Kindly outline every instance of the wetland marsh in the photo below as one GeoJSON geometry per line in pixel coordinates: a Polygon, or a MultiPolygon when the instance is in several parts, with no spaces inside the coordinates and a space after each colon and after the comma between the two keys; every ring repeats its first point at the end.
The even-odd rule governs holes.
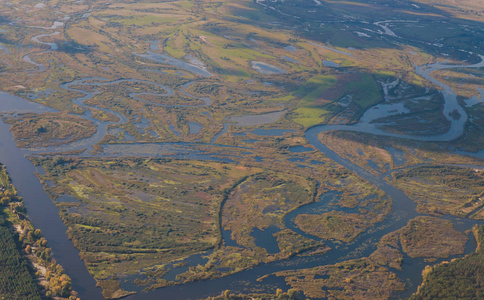
{"type": "Polygon", "coordinates": [[[6,93],[0,94],[1,159],[24,201],[33,224],[43,231],[55,259],[72,279],[72,286],[82,299],[200,299],[222,295],[223,291],[265,298],[282,292],[300,297],[344,299],[354,297],[378,299],[418,297],[417,288],[423,281],[429,294],[433,288],[429,280],[438,273],[420,276],[427,264],[438,271],[441,262],[478,251],[479,227],[484,225],[482,157],[482,102],[477,100],[483,89],[482,30],[471,25],[482,24],[479,17],[457,19],[439,6],[397,7],[355,2],[289,1],[282,3],[267,1],[206,1],[128,2],[54,2],[42,7],[26,0],[4,6],[12,21],[0,23],[2,72],[0,79],[6,93]],[[435,29],[442,40],[411,33],[411,29],[446,17],[435,29]],[[470,35],[477,39],[474,48],[464,45],[470,35]],[[361,8],[354,20],[346,17],[361,8]],[[461,40],[452,38],[466,31],[461,40]]]}

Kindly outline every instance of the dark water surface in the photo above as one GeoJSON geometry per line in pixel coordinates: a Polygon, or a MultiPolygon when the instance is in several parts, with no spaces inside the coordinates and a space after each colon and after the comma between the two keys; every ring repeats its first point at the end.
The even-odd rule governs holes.
{"type": "MultiPolygon", "coordinates": [[[[66,234],[67,228],[59,216],[58,209],[49,197],[44,191],[42,185],[35,174],[36,169],[33,165],[25,156],[28,153],[17,148],[12,135],[9,130],[9,125],[0,121],[0,161],[5,165],[12,180],[13,185],[17,188],[19,194],[24,200],[25,205],[28,210],[28,214],[35,227],[41,229],[42,234],[48,241],[48,246],[52,248],[53,252],[53,256],[57,262],[61,264],[71,278],[73,289],[77,291],[82,297],[82,299],[103,299],[100,288],[96,288],[96,283],[92,276],[88,273],[86,266],[79,256],[79,252],[68,238],[66,234]]],[[[0,107],[3,112],[18,108],[20,111],[32,111],[37,112],[48,111],[40,106],[31,103],[23,99],[10,95],[1,93],[0,96],[0,107]]]]}

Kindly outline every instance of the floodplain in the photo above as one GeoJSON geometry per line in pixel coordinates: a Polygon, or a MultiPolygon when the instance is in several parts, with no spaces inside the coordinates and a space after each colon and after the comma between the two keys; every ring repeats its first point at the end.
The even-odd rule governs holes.
{"type": "MultiPolygon", "coordinates": [[[[29,100],[28,104],[1,93],[2,123],[6,138],[16,141],[0,145],[6,161],[12,151],[22,151],[5,165],[11,168],[28,165],[24,172],[35,173],[42,186],[34,192],[50,201],[26,199],[25,203],[36,227],[49,226],[34,213],[40,205],[58,213],[76,250],[60,256],[61,247],[52,242],[52,256],[72,278],[72,285],[82,299],[207,299],[251,299],[347,298],[376,299],[403,298],[426,299],[439,293],[441,279],[464,273],[480,257],[484,211],[482,128],[484,120],[482,5],[471,0],[459,5],[446,1],[420,0],[413,3],[386,1],[236,1],[55,1],[14,0],[2,6],[0,17],[0,82],[3,91],[29,100]],[[97,283],[71,276],[80,268],[69,267],[69,260],[78,260],[97,283]]],[[[42,298],[71,293],[71,279],[63,278],[41,293],[42,298]]],[[[482,296],[479,278],[469,277],[473,289],[459,290],[460,295],[482,296]]],[[[52,257],[39,237],[31,237],[23,243],[34,243],[48,259],[52,257]]],[[[21,182],[25,175],[12,173],[14,181],[21,182]]],[[[46,228],[47,241],[57,236],[46,228]]],[[[438,295],[456,296],[448,290],[438,295]]]]}

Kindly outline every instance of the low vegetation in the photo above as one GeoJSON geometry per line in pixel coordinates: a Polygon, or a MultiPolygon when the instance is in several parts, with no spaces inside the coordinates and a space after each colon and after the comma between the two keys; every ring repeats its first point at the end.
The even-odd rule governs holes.
{"type": "Polygon", "coordinates": [[[423,257],[446,258],[452,255],[463,254],[467,238],[465,235],[459,232],[454,229],[451,221],[432,217],[418,217],[410,221],[408,225],[400,230],[400,242],[404,251],[411,257],[423,257]]]}
{"type": "Polygon", "coordinates": [[[203,300],[275,300],[292,300],[297,299],[298,291],[294,289],[290,289],[286,292],[278,288],[275,294],[262,294],[258,293],[250,294],[237,294],[233,293],[229,290],[225,290],[222,295],[214,297],[210,297],[203,300]]]}
{"type": "Polygon", "coordinates": [[[331,199],[324,212],[317,214],[299,214],[295,219],[295,224],[304,231],[314,236],[324,239],[333,239],[349,243],[359,235],[367,230],[367,229],[384,220],[387,215],[391,212],[391,202],[384,192],[352,175],[345,177],[340,177],[346,186],[342,190],[340,195],[336,195],[331,199]],[[347,212],[349,210],[354,212],[347,212]]]}
{"type": "MultiPolygon", "coordinates": [[[[383,236],[377,245],[377,249],[368,257],[344,261],[336,264],[307,269],[278,272],[274,275],[284,277],[288,285],[295,289],[303,291],[307,297],[316,298],[349,299],[389,299],[394,293],[404,289],[405,285],[396,275],[396,270],[401,270],[404,262],[404,252],[411,257],[442,258],[448,258],[449,256],[463,253],[467,237],[463,234],[453,229],[452,222],[434,217],[424,216],[410,220],[407,226],[383,236]]],[[[435,299],[437,294],[434,294],[434,298],[430,297],[414,299],[435,299]]],[[[433,269],[429,267],[426,272],[433,269]]],[[[440,268],[440,264],[434,268],[440,268]]]]}
{"type": "MultiPolygon", "coordinates": [[[[453,142],[422,142],[346,131],[321,133],[321,141],[336,153],[400,189],[418,204],[418,213],[433,215],[410,219],[407,225],[384,236],[376,245],[355,245],[364,234],[372,235],[400,216],[392,215],[392,200],[382,191],[314,149],[304,137],[305,129],[319,124],[350,125],[375,112],[371,126],[396,134],[425,136],[444,133],[451,125],[442,112],[444,102],[438,85],[417,74],[416,67],[446,60],[455,65],[478,61],[484,40],[482,4],[475,0],[358,1],[268,0],[79,1],[21,0],[3,5],[0,15],[0,86],[6,91],[60,111],[55,113],[3,115],[20,147],[39,148],[69,144],[90,137],[106,124],[106,134],[84,153],[92,157],[77,157],[82,151],[36,155],[32,160],[46,172],[38,177],[57,206],[70,236],[107,299],[128,296],[130,283],[146,290],[229,275],[261,264],[279,262],[293,257],[310,259],[350,246],[374,247],[371,256],[355,259],[343,258],[326,266],[279,273],[293,289],[269,295],[236,295],[228,291],[216,299],[293,299],[298,291],[309,297],[385,299],[404,288],[396,272],[402,268],[404,255],[434,259],[461,254],[466,240],[442,215],[484,219],[483,172],[459,165],[483,165],[480,159],[456,154],[455,150],[481,151],[483,141],[484,109],[478,97],[469,106],[467,98],[476,95],[483,83],[482,69],[459,68],[436,70],[431,76],[453,88],[468,116],[464,136],[453,142]],[[201,155],[206,160],[151,158],[177,152],[162,152],[170,147],[201,155]],[[119,149],[148,148],[143,154],[119,149]],[[385,114],[383,103],[395,106],[385,114]],[[277,117],[267,119],[265,114],[276,112],[277,117]],[[286,130],[274,133],[260,130],[286,130]]],[[[25,210],[13,187],[6,181],[0,197],[6,221],[16,226],[13,237],[23,256],[41,267],[37,276],[45,287],[42,297],[74,296],[69,279],[51,257],[51,253],[40,233],[25,219],[25,210]]]]}
{"type": "Polygon", "coordinates": [[[92,122],[78,116],[70,115],[63,113],[52,113],[38,114],[28,113],[15,117],[5,117],[4,121],[11,125],[10,129],[16,140],[19,147],[37,147],[56,146],[64,144],[68,144],[78,140],[92,136],[96,132],[96,128],[92,122]]]}
{"type": "Polygon", "coordinates": [[[112,276],[139,270],[146,267],[161,266],[167,262],[205,251],[218,245],[220,239],[217,219],[221,203],[225,193],[243,174],[250,174],[254,170],[227,164],[163,159],[133,159],[91,160],[65,159],[61,163],[48,158],[36,159],[36,163],[43,165],[46,171],[45,177],[56,184],[47,190],[55,198],[66,194],[78,199],[74,202],[63,202],[61,197],[57,203],[62,218],[69,228],[68,234],[75,246],[79,248],[89,270],[97,280],[104,280],[112,276]]]}
{"type": "Polygon", "coordinates": [[[418,203],[417,210],[423,213],[428,213],[436,215],[449,214],[464,217],[474,214],[473,217],[479,219],[483,217],[480,210],[484,204],[482,199],[483,195],[482,187],[484,183],[484,177],[482,172],[469,168],[449,166],[419,166],[395,174],[396,185],[408,194],[408,195],[418,203]]]}
{"type": "Polygon", "coordinates": [[[347,261],[333,265],[294,271],[285,271],[276,273],[276,275],[285,277],[287,284],[293,288],[298,290],[302,290],[307,297],[316,298],[351,299],[387,299],[395,292],[404,289],[404,285],[398,277],[387,268],[379,265],[367,258],[347,261]]]}
{"type": "Polygon", "coordinates": [[[458,258],[449,262],[445,262],[432,267],[428,265],[423,272],[423,282],[416,293],[408,299],[412,300],[437,299],[479,299],[484,297],[484,284],[482,274],[484,271],[484,253],[482,247],[482,242],[484,238],[484,226],[478,226],[474,228],[474,234],[477,240],[479,246],[476,252],[462,258],[458,258]]]}
{"type": "Polygon", "coordinates": [[[316,189],[316,183],[310,179],[289,174],[282,174],[260,173],[248,178],[238,185],[231,193],[225,202],[222,213],[222,225],[225,230],[230,230],[232,239],[240,245],[244,247],[252,248],[256,247],[255,239],[251,236],[251,232],[255,229],[263,230],[269,227],[276,227],[280,229],[284,228],[283,217],[286,213],[302,205],[312,202],[316,189]]]}
{"type": "Polygon", "coordinates": [[[370,222],[362,215],[358,214],[351,214],[335,211],[318,215],[312,215],[302,214],[298,215],[295,221],[299,228],[308,233],[323,239],[334,239],[346,242],[350,242],[352,240],[358,235],[366,230],[370,226],[370,222]]]}
{"type": "Polygon", "coordinates": [[[177,275],[175,284],[218,277],[241,271],[261,263],[281,260],[312,250],[321,254],[329,250],[323,243],[302,236],[287,228],[284,221],[286,214],[297,208],[310,203],[324,191],[331,190],[337,191],[343,196],[330,205],[358,209],[367,223],[365,228],[371,227],[390,211],[391,205],[385,194],[340,167],[317,168],[308,170],[326,183],[320,187],[302,168],[290,173],[286,171],[292,163],[283,161],[271,171],[262,171],[261,167],[209,161],[127,158],[75,158],[46,156],[33,158],[34,163],[44,167],[45,175],[39,175],[41,180],[54,182],[45,187],[61,211],[61,216],[69,228],[68,234],[81,252],[81,256],[104,291],[106,298],[123,293],[118,280],[109,279],[113,276],[142,273],[144,279],[134,281],[139,285],[152,288],[173,284],[162,277],[174,267],[171,263],[195,254],[203,254],[209,261],[196,266],[190,266],[188,271],[177,275]],[[220,230],[229,232],[230,237],[222,242],[220,230]]]}

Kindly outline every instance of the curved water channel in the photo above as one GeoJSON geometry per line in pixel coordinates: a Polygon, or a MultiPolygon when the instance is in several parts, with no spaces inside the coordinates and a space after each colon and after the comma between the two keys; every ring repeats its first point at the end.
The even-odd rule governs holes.
{"type": "MultiPolygon", "coordinates": [[[[223,278],[186,284],[182,286],[169,287],[147,293],[130,296],[126,299],[152,299],[191,298],[204,297],[216,294],[225,287],[240,293],[246,291],[246,282],[254,284],[259,277],[276,272],[291,269],[300,269],[331,264],[352,258],[367,257],[376,249],[376,245],[383,236],[405,226],[412,219],[419,215],[416,211],[416,204],[400,190],[383,179],[387,174],[375,175],[343,158],[323,144],[318,138],[319,133],[338,130],[365,132],[373,134],[425,141],[451,141],[462,134],[467,116],[456,100],[456,95],[450,87],[434,79],[429,75],[432,71],[445,68],[466,67],[479,67],[484,65],[484,60],[480,63],[470,66],[442,65],[438,63],[417,68],[418,73],[441,87],[445,102],[444,112],[451,125],[448,133],[432,136],[414,136],[388,133],[375,127],[370,121],[375,118],[367,118],[367,121],[352,125],[326,125],[314,126],[306,131],[305,136],[309,143],[315,148],[337,163],[342,165],[385,192],[392,201],[392,213],[382,222],[360,235],[351,243],[344,245],[339,245],[330,241],[323,241],[334,249],[323,255],[316,255],[310,258],[294,257],[289,260],[260,265],[248,270],[223,278]],[[449,113],[457,109],[462,117],[453,119],[449,113]]],[[[421,272],[426,264],[423,259],[415,259],[405,256],[403,270],[398,272],[398,276],[410,286],[404,293],[400,293],[398,297],[404,297],[414,292],[421,281],[421,272]]],[[[286,227],[306,237],[321,240],[304,232],[294,225],[293,219],[299,214],[308,212],[306,205],[287,214],[285,220],[286,227]]],[[[282,278],[272,276],[260,283],[256,287],[273,293],[275,286],[288,289],[282,278]]],[[[483,221],[464,219],[446,215],[445,218],[451,220],[456,228],[462,232],[469,229],[475,224],[484,224],[483,221]]],[[[466,253],[474,251],[476,244],[472,238],[467,242],[466,253]]],[[[330,199],[323,199],[307,206],[325,207],[330,199]]]]}
{"type": "Polygon", "coordinates": [[[30,55],[34,54],[37,55],[58,49],[58,47],[56,43],[43,42],[39,40],[41,38],[49,36],[59,35],[61,33],[56,31],[52,33],[42,34],[32,37],[31,40],[40,44],[49,46],[49,49],[28,54],[22,57],[23,60],[28,63],[35,65],[38,69],[31,72],[33,72],[39,73],[37,72],[42,72],[46,70],[45,66],[39,63],[38,63],[31,59],[30,55]]]}
{"type": "MultiPolygon", "coordinates": [[[[299,269],[331,264],[351,258],[366,257],[375,250],[377,242],[386,234],[399,229],[418,214],[415,211],[416,204],[401,191],[384,180],[383,176],[375,175],[343,158],[331,150],[317,138],[320,133],[335,130],[357,131],[374,134],[426,141],[450,141],[461,135],[467,116],[456,100],[456,95],[451,88],[431,77],[430,73],[435,70],[458,67],[479,67],[484,65],[484,60],[479,64],[468,66],[449,65],[438,63],[416,67],[418,73],[442,88],[445,101],[444,114],[451,123],[450,129],[447,133],[434,136],[413,136],[388,133],[365,121],[354,125],[323,125],[312,127],[306,131],[305,137],[312,146],[337,163],[342,165],[384,191],[392,199],[393,211],[387,219],[359,236],[351,244],[339,245],[327,241],[331,246],[339,248],[322,255],[315,255],[311,257],[296,256],[288,260],[265,264],[222,278],[168,287],[126,297],[131,300],[146,299],[177,299],[202,298],[215,295],[226,289],[241,292],[247,291],[247,282],[252,287],[258,287],[269,292],[274,292],[275,286],[287,289],[283,279],[271,276],[260,283],[255,280],[261,276],[275,272],[291,269],[299,269]],[[451,117],[449,113],[455,110],[459,112],[460,118],[451,117]]],[[[46,152],[56,152],[83,149],[96,143],[105,135],[108,124],[120,124],[127,121],[125,117],[110,110],[87,105],[85,101],[95,95],[99,91],[85,91],[73,86],[99,86],[115,84],[123,82],[142,82],[152,84],[164,90],[163,94],[154,93],[158,96],[168,96],[173,93],[172,89],[156,83],[133,79],[122,79],[111,81],[101,78],[84,78],[60,86],[85,95],[71,101],[87,109],[84,117],[93,121],[97,125],[98,131],[94,136],[68,145],[27,150],[17,148],[7,124],[0,122],[0,161],[6,166],[19,193],[23,197],[33,223],[36,227],[41,229],[54,253],[54,258],[61,264],[72,279],[73,287],[83,299],[102,299],[100,289],[96,288],[94,280],[88,272],[76,249],[66,235],[67,228],[59,218],[58,209],[44,191],[35,173],[43,171],[34,167],[26,156],[39,151],[46,152]],[[92,118],[88,108],[101,109],[108,113],[115,114],[119,120],[115,122],[102,122],[92,118]]],[[[53,110],[5,93],[0,93],[0,112],[32,112],[41,113],[53,110]]],[[[409,278],[411,272],[417,270],[419,274],[424,265],[423,261],[413,260],[406,256],[403,271],[398,275],[404,278],[409,278]],[[409,269],[408,261],[417,263],[419,267],[409,269]]],[[[303,212],[307,208],[303,206],[287,215],[285,222],[288,227],[308,237],[313,238],[291,224],[291,218],[303,212]]],[[[474,224],[483,222],[452,217],[445,217],[460,224],[466,230],[474,224]]],[[[194,151],[191,158],[202,159],[211,159],[194,151]]],[[[414,290],[419,282],[418,275],[410,290],[414,290]]],[[[129,95],[134,99],[138,96],[147,93],[133,93],[129,95]]],[[[206,99],[198,99],[203,101],[203,106],[212,104],[206,99]]],[[[121,155],[136,155],[136,150],[129,154],[122,151],[121,155]]],[[[147,145],[132,144],[132,149],[147,145]]],[[[319,201],[321,205],[325,205],[325,199],[319,201]]],[[[471,251],[473,247],[469,245],[467,252],[471,251]]],[[[176,147],[170,151],[177,152],[176,147]]],[[[37,40],[44,35],[38,35],[37,40]]]]}

